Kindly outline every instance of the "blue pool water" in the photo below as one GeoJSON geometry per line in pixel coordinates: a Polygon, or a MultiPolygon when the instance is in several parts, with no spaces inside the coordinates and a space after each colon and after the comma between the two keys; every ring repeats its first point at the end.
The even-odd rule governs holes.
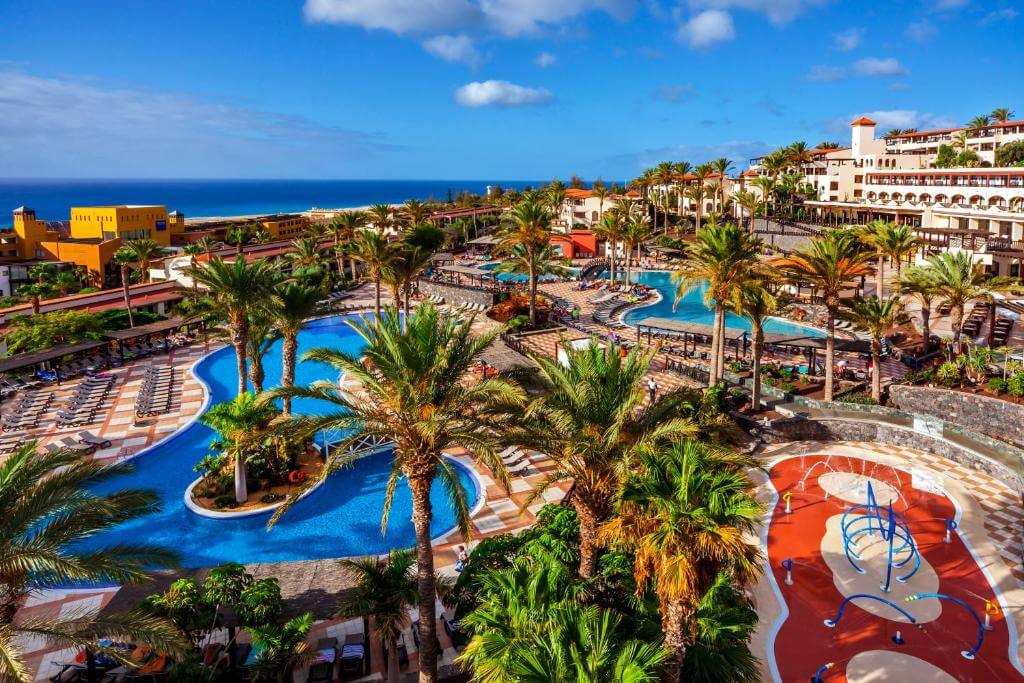
{"type": "MultiPolygon", "coordinates": [[[[512,283],[526,282],[528,279],[528,275],[508,273],[495,274],[495,279],[501,282],[512,283]]],[[[501,263],[496,261],[495,262],[480,264],[476,267],[487,270],[495,270],[501,263]]],[[[538,281],[545,281],[558,279],[554,276],[545,275],[540,277],[538,281]]],[[[568,268],[569,271],[578,272],[578,269],[572,268],[568,268]]]]}
{"type": "MultiPolygon", "coordinates": [[[[661,295],[661,300],[651,305],[633,309],[625,314],[624,321],[630,325],[635,325],[644,318],[653,317],[660,317],[695,323],[712,324],[714,320],[714,312],[705,305],[704,300],[706,285],[692,290],[683,298],[673,310],[673,303],[675,296],[675,285],[671,280],[671,273],[662,271],[642,271],[634,275],[639,283],[656,289],[661,295]]],[[[824,332],[776,318],[765,323],[765,332],[792,335],[815,336],[825,336],[824,332]]],[[[749,322],[741,317],[727,313],[726,326],[733,329],[750,330],[749,322]]]]}
{"type": "MultiPolygon", "coordinates": [[[[269,532],[265,526],[270,513],[231,520],[216,520],[198,516],[184,507],[183,492],[197,476],[192,467],[205,455],[214,432],[197,422],[133,461],[135,471],[97,487],[103,492],[136,486],[156,490],[163,502],[162,511],[122,526],[89,542],[92,546],[115,542],[141,542],[163,545],[179,551],[184,567],[207,567],[230,561],[246,563],[306,560],[383,553],[393,548],[414,545],[411,496],[406,485],[397,486],[386,534],[381,536],[380,525],[385,488],[390,471],[390,452],[367,456],[339,473],[292,507],[269,532]]],[[[331,346],[357,353],[364,344],[342,316],[313,322],[299,335],[299,354],[312,347],[331,346]]],[[[210,406],[233,397],[237,385],[234,351],[229,347],[210,354],[195,368],[198,375],[208,386],[212,396],[210,406]]],[[[439,483],[432,492],[434,535],[454,527],[454,515],[439,483]]],[[[296,384],[306,384],[319,379],[337,379],[333,369],[318,363],[300,362],[296,370],[296,384]]],[[[276,386],[281,375],[280,339],[265,358],[266,387],[276,386]]],[[[480,495],[470,473],[453,461],[472,505],[480,495]]],[[[293,412],[316,412],[319,402],[302,399],[293,402],[293,412]]]]}

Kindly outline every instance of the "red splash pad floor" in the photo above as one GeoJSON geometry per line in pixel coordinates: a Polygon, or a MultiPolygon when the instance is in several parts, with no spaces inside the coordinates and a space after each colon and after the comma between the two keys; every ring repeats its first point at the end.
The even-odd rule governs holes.
{"type": "MultiPolygon", "coordinates": [[[[769,645],[781,681],[806,681],[826,662],[835,662],[835,667],[826,674],[824,681],[846,681],[846,663],[861,651],[884,650],[920,658],[960,681],[984,682],[1024,680],[1009,658],[1010,630],[1002,614],[992,618],[993,630],[985,633],[984,641],[974,661],[965,659],[959,654],[973,646],[977,638],[977,623],[966,609],[943,600],[941,616],[918,630],[897,612],[887,608],[887,618],[870,613],[851,600],[836,628],[828,628],[823,621],[834,616],[844,597],[834,584],[832,571],[821,555],[821,546],[827,520],[854,505],[833,496],[826,500],[817,478],[830,469],[818,465],[801,490],[799,482],[815,463],[826,461],[826,455],[788,457],[770,467],[769,477],[779,495],[768,530],[767,552],[775,582],[788,611],[769,645]],[[787,587],[781,562],[793,558],[793,585],[787,587]],[[792,491],[791,514],[785,514],[784,493],[792,491]],[[898,646],[890,640],[899,628],[906,643],[898,646]]],[[[923,559],[932,565],[939,578],[939,592],[963,599],[981,613],[985,599],[999,604],[989,582],[962,540],[954,532],[951,543],[944,543],[944,520],[957,517],[956,507],[947,496],[911,488],[911,473],[848,456],[833,456],[827,461],[833,471],[867,474],[900,490],[907,506],[897,502],[893,508],[906,519],[923,559]]]]}

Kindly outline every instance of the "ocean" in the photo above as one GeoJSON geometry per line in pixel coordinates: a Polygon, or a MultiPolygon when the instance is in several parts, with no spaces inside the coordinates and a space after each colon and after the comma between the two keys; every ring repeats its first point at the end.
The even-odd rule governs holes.
{"type": "Polygon", "coordinates": [[[40,220],[69,220],[71,207],[125,204],[145,204],[166,205],[169,211],[181,210],[186,217],[225,216],[295,212],[313,208],[345,208],[381,203],[398,203],[412,198],[445,200],[463,190],[483,194],[488,185],[499,185],[504,188],[520,188],[527,185],[538,186],[540,181],[440,180],[210,180],[32,179],[0,179],[0,226],[11,226],[13,209],[23,205],[33,208],[40,220]]]}

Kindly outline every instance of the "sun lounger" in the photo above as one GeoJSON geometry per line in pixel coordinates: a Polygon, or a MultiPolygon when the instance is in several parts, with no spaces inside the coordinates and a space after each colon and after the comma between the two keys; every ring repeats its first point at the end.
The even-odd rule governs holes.
{"type": "Polygon", "coordinates": [[[86,444],[91,445],[99,449],[111,447],[110,440],[98,437],[88,430],[78,432],[76,435],[80,442],[86,444]]]}
{"type": "Polygon", "coordinates": [[[93,446],[77,442],[70,437],[65,437],[59,441],[61,446],[74,450],[90,454],[92,453],[97,449],[93,446]]]}
{"type": "Polygon", "coordinates": [[[364,634],[348,634],[341,649],[339,661],[341,675],[365,675],[369,670],[368,644],[364,634]]]}

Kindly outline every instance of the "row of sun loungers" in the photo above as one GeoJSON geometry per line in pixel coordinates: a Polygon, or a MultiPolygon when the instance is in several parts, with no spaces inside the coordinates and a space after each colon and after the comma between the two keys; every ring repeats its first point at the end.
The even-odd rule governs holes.
{"type": "Polygon", "coordinates": [[[435,305],[441,305],[445,303],[445,298],[441,296],[437,295],[431,295],[425,300],[435,305]]]}
{"type": "Polygon", "coordinates": [[[962,333],[967,336],[973,338],[979,335],[982,324],[988,319],[988,308],[989,306],[987,302],[978,302],[974,307],[963,323],[962,328],[962,333]]]}
{"type": "Polygon", "coordinates": [[[174,382],[174,367],[150,367],[147,371],[135,403],[135,410],[137,417],[142,417],[163,414],[171,408],[172,390],[174,382]]]}
{"type": "Polygon", "coordinates": [[[113,375],[100,375],[83,380],[65,405],[57,413],[57,427],[64,427],[92,423],[96,414],[109,394],[116,381],[113,375]]]}
{"type": "Polygon", "coordinates": [[[995,321],[992,334],[992,345],[996,347],[1001,346],[1005,346],[1010,335],[1015,321],[1011,318],[1000,318],[995,321]]]}
{"type": "Polygon", "coordinates": [[[54,393],[49,391],[34,393],[28,393],[13,403],[9,414],[0,419],[0,427],[4,431],[19,431],[37,426],[40,419],[45,413],[54,399],[54,393]]]}

